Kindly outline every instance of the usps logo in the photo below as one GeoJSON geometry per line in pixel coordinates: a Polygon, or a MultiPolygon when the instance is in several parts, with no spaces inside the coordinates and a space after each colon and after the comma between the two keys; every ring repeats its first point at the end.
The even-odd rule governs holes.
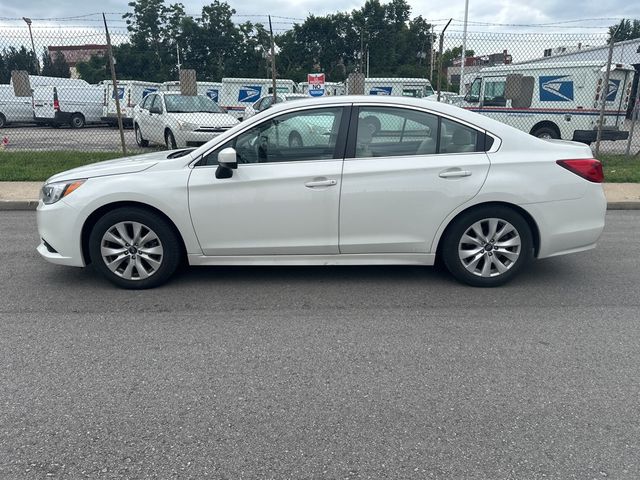
{"type": "Polygon", "coordinates": [[[372,87],[369,94],[372,95],[385,95],[390,96],[392,92],[392,87],[390,86],[387,87],[385,86],[381,87],[372,87]]]}
{"type": "Polygon", "coordinates": [[[620,80],[609,80],[608,89],[606,99],[606,101],[614,101],[616,98],[618,91],[620,87],[620,80]]]}
{"type": "Polygon", "coordinates": [[[142,97],[143,98],[145,97],[151,93],[155,92],[159,89],[155,88],[146,88],[143,90],[142,97]]]}
{"type": "Polygon", "coordinates": [[[256,101],[260,98],[261,94],[262,86],[242,86],[239,91],[238,100],[240,102],[252,103],[256,101]]]}
{"type": "MultiPolygon", "coordinates": [[[[125,88],[123,87],[117,87],[118,97],[118,99],[122,100],[124,98],[124,94],[125,88]]],[[[116,99],[115,98],[115,92],[112,93],[112,98],[116,99]]]]}
{"type": "Polygon", "coordinates": [[[208,89],[206,92],[206,94],[210,99],[216,103],[218,103],[219,97],[219,93],[218,89],[208,89]]]}
{"type": "Polygon", "coordinates": [[[540,101],[551,101],[555,102],[572,101],[574,100],[574,85],[571,76],[540,76],[539,81],[540,101]]]}

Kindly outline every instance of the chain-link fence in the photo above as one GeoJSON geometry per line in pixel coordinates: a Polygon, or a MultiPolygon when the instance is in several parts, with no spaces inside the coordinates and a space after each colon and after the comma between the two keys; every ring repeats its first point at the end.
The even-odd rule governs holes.
{"type": "MultiPolygon", "coordinates": [[[[201,17],[173,22],[175,12],[166,10],[156,32],[151,25],[144,29],[131,13],[124,27],[121,14],[108,17],[117,85],[114,90],[103,17],[91,17],[92,25],[75,26],[59,19],[39,26],[29,19],[0,23],[0,150],[25,152],[76,151],[122,152],[117,109],[124,125],[124,146],[129,154],[152,148],[196,147],[274,103],[269,31],[259,22],[224,25],[230,31],[220,35],[204,9],[201,17]],[[179,83],[180,71],[195,71],[195,83],[179,83]],[[19,92],[15,82],[24,82],[18,71],[28,71],[27,91],[19,92]]],[[[635,128],[638,108],[638,82],[640,67],[640,39],[617,42],[610,50],[606,33],[492,33],[471,31],[465,37],[458,27],[444,32],[439,52],[440,31],[412,20],[406,35],[415,35],[401,55],[397,46],[394,70],[388,53],[380,46],[393,40],[378,38],[355,27],[345,33],[323,29],[325,45],[313,47],[298,20],[281,18],[276,21],[276,101],[289,101],[310,96],[306,73],[325,72],[324,95],[341,95],[350,92],[349,73],[360,70],[365,76],[363,94],[409,96],[450,103],[491,117],[539,137],[573,140],[594,145],[600,139],[600,152],[633,155],[640,151],[640,128],[635,128]],[[351,37],[353,46],[343,44],[351,37]]],[[[301,133],[322,136],[323,124],[309,120],[309,125],[288,131],[286,142],[306,142],[301,133]]]]}

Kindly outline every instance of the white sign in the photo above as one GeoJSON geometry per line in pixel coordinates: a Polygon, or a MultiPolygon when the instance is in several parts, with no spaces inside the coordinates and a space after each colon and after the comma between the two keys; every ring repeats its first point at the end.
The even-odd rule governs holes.
{"type": "Polygon", "coordinates": [[[324,96],[326,91],[325,88],[325,73],[320,73],[318,74],[308,74],[308,91],[309,95],[313,97],[317,97],[324,96]]]}

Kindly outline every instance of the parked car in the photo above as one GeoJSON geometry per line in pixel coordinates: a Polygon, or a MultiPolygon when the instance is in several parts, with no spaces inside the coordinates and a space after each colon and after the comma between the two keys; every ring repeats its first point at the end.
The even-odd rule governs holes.
{"type": "MultiPolygon", "coordinates": [[[[265,110],[274,104],[274,98],[273,94],[269,94],[261,97],[261,98],[251,105],[246,107],[244,114],[244,118],[245,120],[260,112],[265,110]]],[[[289,93],[278,93],[276,96],[275,103],[281,103],[287,101],[291,101],[310,98],[310,96],[305,94],[289,93]]]]}
{"type": "Polygon", "coordinates": [[[539,139],[489,118],[447,104],[400,97],[344,96],[281,103],[230,129],[197,149],[154,153],[81,167],[52,176],[44,185],[36,214],[41,242],[36,250],[51,263],[80,267],[91,264],[113,283],[125,288],[151,288],[167,281],[184,258],[191,265],[432,265],[439,258],[455,278],[470,285],[488,287],[500,285],[514,278],[534,258],[544,258],[592,249],[603,231],[606,207],[601,164],[584,144],[539,139]],[[311,136],[300,146],[281,141],[282,124],[313,124],[321,119],[328,135],[311,136]]]}
{"type": "Polygon", "coordinates": [[[188,96],[182,95],[178,92],[154,92],[145,97],[141,104],[134,108],[133,120],[136,140],[137,144],[142,147],[147,147],[150,142],[165,144],[168,149],[189,146],[198,146],[203,144],[239,123],[237,119],[223,111],[215,102],[205,95],[188,96]]]}

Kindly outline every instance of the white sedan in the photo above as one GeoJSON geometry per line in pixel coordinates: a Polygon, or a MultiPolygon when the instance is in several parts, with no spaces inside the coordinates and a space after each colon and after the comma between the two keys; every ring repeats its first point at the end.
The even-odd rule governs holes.
{"type": "Polygon", "coordinates": [[[150,288],[166,282],[183,260],[192,265],[432,265],[440,258],[454,277],[470,285],[488,287],[504,284],[533,260],[592,249],[603,231],[606,206],[602,185],[602,167],[585,144],[542,140],[483,116],[450,105],[400,97],[345,96],[281,103],[230,129],[196,150],[159,152],[91,165],[57,174],[44,184],[37,214],[40,243],[37,251],[49,262],[82,268],[90,263],[116,285],[127,288],[150,288]],[[281,141],[292,123],[315,124],[322,123],[322,135],[310,135],[299,145],[281,141]]]}
{"type": "MultiPolygon", "coordinates": [[[[245,108],[244,119],[245,120],[271,107],[274,103],[274,98],[273,93],[262,97],[254,103],[245,108]]],[[[276,93],[275,103],[281,103],[289,101],[294,101],[306,99],[310,99],[310,95],[290,93],[276,93]]]]}
{"type": "Polygon", "coordinates": [[[147,95],[134,109],[133,120],[136,142],[141,147],[148,147],[149,143],[164,144],[169,149],[192,146],[200,146],[239,123],[237,119],[225,112],[213,101],[205,95],[188,96],[182,95],[178,92],[154,92],[147,95]]]}

